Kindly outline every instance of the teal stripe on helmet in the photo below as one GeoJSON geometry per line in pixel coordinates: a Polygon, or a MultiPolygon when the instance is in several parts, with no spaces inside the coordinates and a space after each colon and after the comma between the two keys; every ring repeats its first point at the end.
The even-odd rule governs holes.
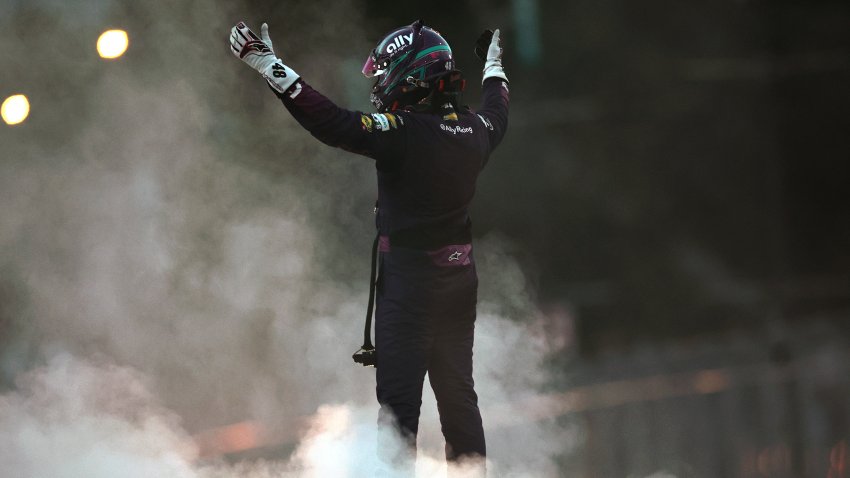
{"type": "Polygon", "coordinates": [[[387,87],[384,91],[385,95],[397,85],[403,81],[406,81],[407,77],[413,77],[420,80],[423,80],[425,76],[425,68],[426,67],[422,66],[410,72],[409,75],[403,77],[399,77],[395,82],[387,87]]]}
{"type": "MultiPolygon", "coordinates": [[[[413,60],[413,62],[431,53],[439,51],[447,51],[451,52],[451,49],[446,45],[437,45],[418,52],[413,60]]],[[[403,61],[411,52],[407,52],[396,60],[391,66],[385,74],[387,78],[389,78],[394,69],[400,65],[403,61]]],[[[398,85],[401,81],[406,80],[406,75],[404,78],[400,77],[395,80],[392,84],[386,86],[384,90],[384,94],[388,94],[394,87],[398,85]]],[[[417,76],[420,80],[424,78],[425,68],[421,67],[412,71],[409,76],[417,76]]]]}
{"type": "Polygon", "coordinates": [[[397,68],[403,61],[403,60],[412,52],[408,51],[397,59],[397,60],[392,63],[394,64],[392,64],[384,75],[388,78],[395,68],[397,68]]]}

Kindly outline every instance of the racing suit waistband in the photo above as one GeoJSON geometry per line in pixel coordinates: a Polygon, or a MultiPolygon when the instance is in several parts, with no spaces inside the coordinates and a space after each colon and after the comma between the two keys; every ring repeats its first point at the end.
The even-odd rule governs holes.
{"type": "Polygon", "coordinates": [[[400,254],[410,260],[426,263],[430,263],[437,266],[444,267],[465,266],[471,264],[472,243],[456,244],[450,244],[435,249],[427,250],[414,249],[403,246],[396,245],[389,236],[381,235],[378,242],[378,252],[387,253],[393,252],[393,246],[396,246],[394,254],[400,254]]]}

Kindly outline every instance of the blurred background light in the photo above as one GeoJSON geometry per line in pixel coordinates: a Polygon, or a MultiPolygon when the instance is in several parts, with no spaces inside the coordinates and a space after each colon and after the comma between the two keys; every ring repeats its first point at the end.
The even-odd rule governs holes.
{"type": "Polygon", "coordinates": [[[108,30],[101,34],[97,42],[97,49],[100,56],[106,59],[113,59],[122,56],[127,50],[129,42],[127,33],[122,30],[108,30]]]}
{"type": "Polygon", "coordinates": [[[29,116],[30,106],[27,97],[21,94],[17,94],[8,97],[4,100],[0,109],[0,115],[5,123],[12,125],[18,124],[24,121],[29,116]]]}
{"type": "Polygon", "coordinates": [[[514,0],[512,3],[516,38],[515,43],[519,57],[524,64],[529,65],[539,65],[542,56],[541,33],[541,29],[538,0],[514,0]]]}

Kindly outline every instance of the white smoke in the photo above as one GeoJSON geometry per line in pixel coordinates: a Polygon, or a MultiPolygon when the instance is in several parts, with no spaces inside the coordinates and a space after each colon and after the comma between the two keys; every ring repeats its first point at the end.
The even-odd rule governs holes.
{"type": "MultiPolygon", "coordinates": [[[[182,427],[180,418],[161,404],[149,389],[150,379],[130,368],[117,366],[102,359],[85,360],[62,354],[52,358],[49,363],[19,377],[16,390],[0,397],[0,467],[15,476],[68,478],[125,476],[129,478],[159,476],[180,478],[281,477],[348,477],[381,475],[392,477],[410,476],[403,471],[389,468],[379,460],[376,448],[378,430],[374,423],[374,410],[352,404],[320,405],[301,433],[298,447],[286,461],[241,462],[236,464],[212,463],[201,460],[196,442],[182,427]]],[[[556,476],[555,471],[525,460],[518,471],[492,463],[488,465],[491,476],[522,477],[556,476]]],[[[421,450],[416,465],[416,476],[438,476],[447,470],[443,458],[421,450]]],[[[465,463],[454,467],[452,476],[475,477],[480,471],[478,463],[465,463]]],[[[381,440],[383,446],[400,447],[400,442],[381,440]]],[[[530,437],[539,441],[545,437],[530,437]]]]}
{"type": "Polygon", "coordinates": [[[177,417],[157,404],[138,373],[130,369],[102,363],[96,364],[76,360],[69,356],[56,356],[47,366],[30,372],[19,379],[18,390],[0,398],[0,466],[5,476],[73,478],[82,477],[113,477],[118,471],[122,476],[137,477],[166,476],[180,478],[195,477],[191,462],[196,452],[189,436],[179,428],[177,417]]]}

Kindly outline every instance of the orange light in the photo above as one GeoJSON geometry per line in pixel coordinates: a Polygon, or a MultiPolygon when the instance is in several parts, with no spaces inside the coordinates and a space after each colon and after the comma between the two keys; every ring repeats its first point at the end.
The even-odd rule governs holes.
{"type": "Polygon", "coordinates": [[[830,468],[828,476],[830,478],[845,478],[846,475],[848,447],[846,441],[840,441],[830,450],[830,468]]]}
{"type": "Polygon", "coordinates": [[[251,421],[246,421],[206,431],[194,438],[199,447],[200,456],[205,456],[232,453],[248,450],[264,445],[266,432],[263,426],[258,423],[251,421]]]}
{"type": "Polygon", "coordinates": [[[730,387],[730,381],[728,375],[722,371],[716,370],[705,370],[696,374],[694,378],[694,388],[698,393],[706,394],[717,393],[730,387]]]}

